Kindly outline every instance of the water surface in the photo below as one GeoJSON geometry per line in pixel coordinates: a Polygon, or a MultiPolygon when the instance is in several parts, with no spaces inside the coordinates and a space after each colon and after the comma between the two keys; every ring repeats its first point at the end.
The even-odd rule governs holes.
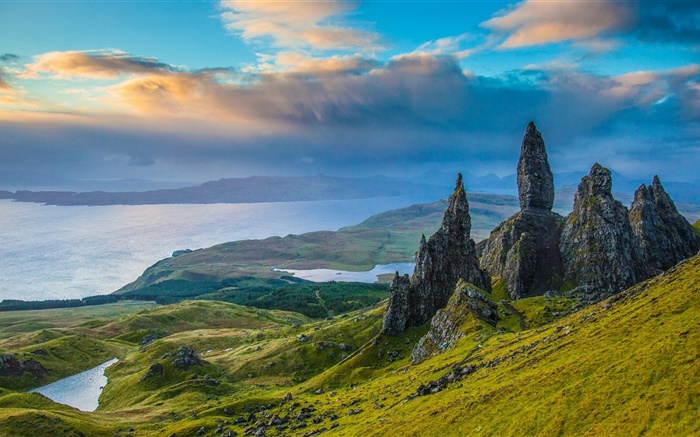
{"type": "Polygon", "coordinates": [[[44,300],[49,299],[68,299],[110,293],[135,279],[148,267],[179,249],[196,249],[234,240],[257,239],[322,230],[336,230],[344,226],[354,225],[377,213],[431,200],[412,197],[391,197],[354,200],[240,204],[101,206],[92,207],[74,206],[49,206],[0,200],[0,299],[44,300]]]}
{"type": "Polygon", "coordinates": [[[377,281],[379,275],[386,274],[394,274],[397,270],[400,275],[413,273],[415,263],[394,263],[396,264],[376,265],[372,270],[357,272],[327,269],[313,269],[305,270],[283,269],[276,269],[274,270],[288,272],[297,277],[315,282],[325,282],[329,281],[346,282],[356,282],[373,283],[377,281]]]}
{"type": "Polygon", "coordinates": [[[96,410],[99,404],[98,400],[103,388],[107,383],[107,378],[104,374],[106,368],[119,360],[115,358],[93,368],[77,374],[54,382],[44,386],[29,390],[29,392],[37,392],[47,397],[55,402],[71,406],[83,411],[90,412],[96,410]]]}

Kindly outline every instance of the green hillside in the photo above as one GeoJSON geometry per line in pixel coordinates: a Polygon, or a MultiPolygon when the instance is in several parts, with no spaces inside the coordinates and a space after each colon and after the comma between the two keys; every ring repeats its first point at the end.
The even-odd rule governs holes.
{"type": "Polygon", "coordinates": [[[0,434],[17,436],[58,433],[62,435],[123,436],[196,435],[221,435],[231,430],[241,436],[257,422],[266,426],[265,435],[302,436],[326,428],[322,435],[404,435],[409,436],[494,435],[699,435],[700,427],[697,405],[700,394],[700,301],[700,257],[696,256],[667,272],[599,304],[565,316],[574,302],[560,297],[523,299],[512,304],[523,320],[499,303],[501,319],[495,328],[468,317],[460,329],[465,335],[454,347],[417,365],[410,365],[410,351],[428,327],[413,328],[400,337],[379,337],[383,306],[352,312],[332,320],[314,321],[292,313],[252,309],[219,302],[188,302],[142,310],[137,313],[20,334],[21,339],[2,343],[0,353],[30,353],[40,335],[51,352],[52,366],[76,364],[74,356],[58,353],[65,343],[77,350],[119,348],[120,361],[108,370],[109,380],[96,413],[85,413],[47,401],[39,395],[13,391],[6,380],[0,381],[0,434]],[[206,363],[183,369],[173,364],[173,357],[184,347],[193,348],[206,363]],[[421,385],[431,387],[430,381],[437,381],[438,393],[415,396],[421,385]],[[151,378],[142,379],[156,363],[162,371],[151,378]],[[157,338],[145,346],[140,343],[151,332],[157,338]]]}

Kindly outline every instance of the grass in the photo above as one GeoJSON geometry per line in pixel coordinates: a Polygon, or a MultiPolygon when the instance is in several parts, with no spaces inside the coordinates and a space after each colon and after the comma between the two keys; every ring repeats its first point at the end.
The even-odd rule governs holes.
{"type": "Polygon", "coordinates": [[[700,238],[700,219],[693,224],[693,228],[697,237],[700,238]]]}
{"type": "MultiPolygon", "coordinates": [[[[267,414],[296,415],[301,407],[311,408],[318,423],[307,420],[305,428],[286,429],[283,434],[295,436],[326,427],[325,435],[351,436],[360,435],[442,436],[455,435],[700,435],[700,418],[696,413],[700,395],[700,328],[700,257],[695,257],[669,271],[597,305],[562,317],[554,314],[567,312],[575,302],[562,298],[526,298],[511,303],[524,318],[527,329],[521,330],[518,317],[507,313],[499,298],[500,330],[464,329],[465,334],[453,347],[417,365],[410,365],[410,351],[427,329],[427,324],[393,338],[379,335],[383,306],[351,312],[331,320],[313,321],[297,314],[248,308],[214,301],[189,302],[157,307],[95,323],[80,323],[19,334],[19,339],[3,343],[2,353],[25,353],[41,339],[43,347],[52,347],[54,365],[79,361],[94,348],[121,348],[120,363],[107,370],[110,379],[96,413],[84,413],[50,402],[37,395],[10,391],[4,381],[0,397],[0,435],[59,435],[130,436],[192,435],[203,426],[209,436],[219,426],[242,435],[250,424],[234,425],[232,419],[254,412],[262,420],[261,407],[267,414]],[[433,395],[411,397],[419,386],[447,375],[456,364],[480,366],[476,371],[433,395]],[[183,346],[193,347],[208,364],[183,370],[175,367],[169,354],[183,346]],[[156,327],[171,334],[139,348],[140,337],[156,327]],[[138,382],[154,362],[163,365],[163,375],[138,382]],[[280,402],[290,392],[298,408],[280,402]],[[339,343],[349,344],[351,351],[340,351],[339,343]]],[[[47,315],[43,322],[53,324],[57,322],[47,315]]],[[[266,435],[279,435],[272,427],[266,435]]]]}

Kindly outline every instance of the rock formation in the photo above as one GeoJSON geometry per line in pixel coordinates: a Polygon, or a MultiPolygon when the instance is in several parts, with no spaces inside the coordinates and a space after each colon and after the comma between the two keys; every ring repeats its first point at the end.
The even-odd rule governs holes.
{"type": "Polygon", "coordinates": [[[651,186],[647,187],[643,184],[637,189],[629,213],[629,219],[633,230],[640,242],[642,249],[651,268],[657,270],[666,270],[679,262],[696,254],[700,245],[695,237],[694,230],[690,224],[677,210],[674,203],[664,189],[659,180],[658,176],[654,176],[651,186]]]}
{"type": "Polygon", "coordinates": [[[560,288],[563,269],[558,247],[560,234],[564,219],[558,214],[551,212],[554,198],[554,188],[553,177],[549,164],[544,142],[534,123],[529,122],[522,143],[518,169],[518,186],[521,211],[508,219],[493,230],[489,237],[479,250],[481,266],[493,276],[501,278],[506,291],[513,299],[542,294],[548,290],[560,288]]]}
{"type": "Polygon", "coordinates": [[[445,307],[459,279],[472,283],[485,290],[490,290],[490,278],[487,273],[479,269],[475,251],[474,241],[470,239],[471,219],[461,174],[459,173],[454,191],[448,200],[448,205],[438,231],[427,240],[423,235],[416,257],[416,265],[412,278],[396,276],[391,284],[389,304],[384,319],[382,332],[391,335],[398,335],[409,327],[421,325],[430,319],[438,309],[445,307]]]}
{"type": "Polygon", "coordinates": [[[548,211],[552,209],[554,198],[554,188],[553,175],[550,168],[543,138],[532,120],[528,125],[522,143],[520,156],[517,169],[517,180],[520,206],[523,211],[530,208],[543,209],[548,211]]]}
{"type": "Polygon", "coordinates": [[[573,212],[568,216],[561,236],[560,249],[565,266],[564,281],[569,284],[589,286],[602,294],[614,294],[651,276],[651,272],[639,242],[629,222],[627,209],[612,196],[612,181],[610,171],[596,163],[591,169],[589,175],[582,178],[575,196],[573,212]]]}
{"type": "Polygon", "coordinates": [[[496,304],[492,302],[473,285],[460,280],[457,285],[445,308],[438,310],[431,322],[430,330],[421,339],[413,350],[411,357],[414,364],[419,362],[436,352],[450,348],[456,340],[481,327],[479,322],[483,321],[495,327],[498,320],[496,304]],[[478,321],[464,328],[465,322],[472,317],[478,321]]]}

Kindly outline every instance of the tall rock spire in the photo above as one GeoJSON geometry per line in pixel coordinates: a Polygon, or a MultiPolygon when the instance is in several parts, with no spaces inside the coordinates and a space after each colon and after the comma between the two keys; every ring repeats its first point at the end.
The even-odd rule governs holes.
{"type": "Polygon", "coordinates": [[[606,294],[616,293],[652,275],[639,242],[630,225],[627,209],[612,196],[612,180],[610,171],[596,163],[591,169],[589,175],[582,178],[575,196],[573,211],[568,217],[561,236],[560,248],[565,267],[564,280],[569,283],[588,286],[599,292],[606,294]]]}
{"type": "Polygon", "coordinates": [[[391,293],[382,331],[390,335],[398,335],[410,326],[418,326],[431,319],[437,310],[445,307],[460,278],[485,290],[490,290],[490,278],[487,273],[479,269],[475,251],[475,243],[470,238],[471,220],[469,214],[469,206],[460,173],[457,178],[455,189],[448,200],[448,205],[442,219],[441,228],[426,241],[423,235],[416,257],[416,266],[409,282],[407,277],[395,277],[390,288],[391,293]]]}
{"type": "Polygon", "coordinates": [[[529,122],[521,146],[521,152],[517,170],[517,179],[521,211],[508,219],[493,230],[483,246],[480,262],[482,267],[493,276],[501,278],[506,289],[513,299],[542,294],[546,291],[559,289],[561,283],[562,263],[558,248],[563,217],[551,212],[554,196],[553,176],[549,164],[544,142],[534,123],[529,122]]]}
{"type": "Polygon", "coordinates": [[[520,206],[524,210],[529,208],[551,210],[554,199],[554,188],[553,175],[550,168],[543,138],[532,120],[528,125],[521,146],[521,152],[517,170],[517,178],[520,206]]]}

